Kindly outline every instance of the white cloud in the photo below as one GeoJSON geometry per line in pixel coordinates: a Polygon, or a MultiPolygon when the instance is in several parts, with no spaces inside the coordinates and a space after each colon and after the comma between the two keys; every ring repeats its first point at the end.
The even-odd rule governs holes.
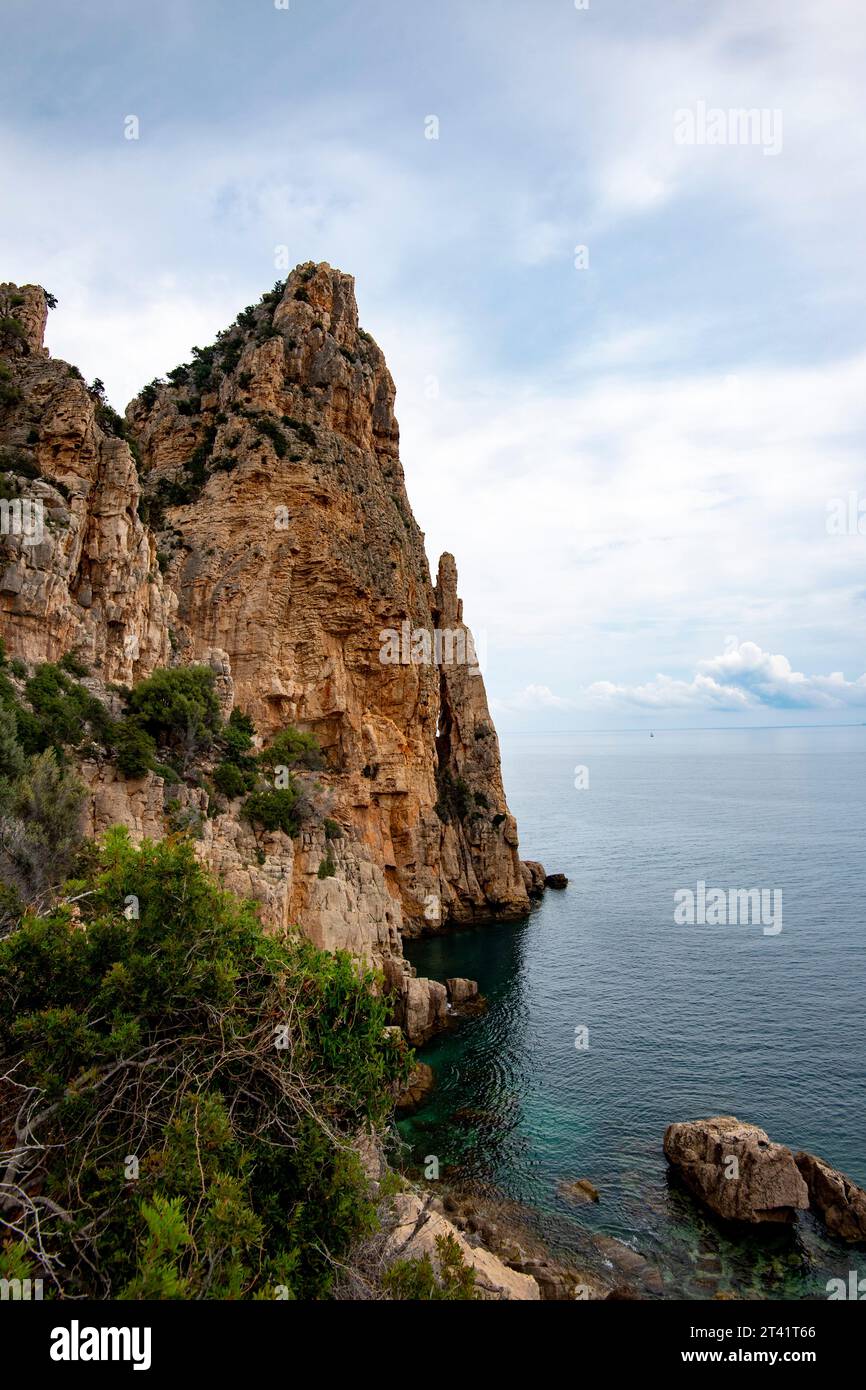
{"type": "Polygon", "coordinates": [[[567,710],[575,707],[573,702],[557,695],[544,685],[530,684],[520,691],[507,698],[495,698],[490,701],[492,712],[518,712],[544,710],[567,710]]]}
{"type": "Polygon", "coordinates": [[[834,710],[866,708],[866,674],[849,682],[840,671],[827,676],[808,676],[794,670],[785,656],[764,651],[754,642],[730,639],[726,651],[717,657],[701,662],[695,676],[689,681],[661,675],[642,685],[629,687],[608,681],[593,682],[585,692],[588,703],[606,707],[660,710],[692,709],[738,711],[766,708],[779,710],[792,709],[834,710]]]}

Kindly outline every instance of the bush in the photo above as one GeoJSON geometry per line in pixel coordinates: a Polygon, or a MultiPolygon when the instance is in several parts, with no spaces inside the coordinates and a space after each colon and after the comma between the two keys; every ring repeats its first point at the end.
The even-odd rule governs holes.
{"type": "Polygon", "coordinates": [[[281,766],[289,768],[300,767],[312,770],[322,769],[324,761],[319,743],[315,736],[290,727],[278,733],[271,745],[264,750],[260,757],[261,766],[272,769],[281,766]]]}
{"type": "Polygon", "coordinates": [[[276,423],[266,418],[261,418],[256,421],[255,428],[259,434],[267,437],[271,442],[278,457],[283,458],[287,451],[287,443],[285,435],[276,423]]]}
{"type": "Polygon", "coordinates": [[[144,777],[148,771],[154,768],[156,748],[155,740],[142,726],[137,719],[127,717],[120,721],[112,732],[112,740],[115,750],[117,765],[125,778],[138,779],[144,777]]]}
{"type": "Polygon", "coordinates": [[[234,763],[227,761],[223,761],[216,768],[213,774],[213,781],[218,791],[230,800],[242,795],[250,789],[247,783],[247,778],[242,770],[234,763]]]}
{"type": "Polygon", "coordinates": [[[133,689],[128,702],[129,712],[157,742],[194,751],[210,746],[221,725],[220,709],[214,688],[214,674],[211,668],[203,666],[160,668],[133,689]]]}
{"type": "Polygon", "coordinates": [[[463,820],[468,816],[473,807],[473,798],[465,779],[461,777],[454,778],[446,769],[437,775],[438,798],[435,807],[436,813],[444,823],[449,823],[452,819],[463,820]]]}
{"type": "Polygon", "coordinates": [[[28,1117],[8,1156],[6,1180],[15,1182],[23,1197],[7,1262],[24,1251],[32,1273],[49,1283],[58,1274],[65,1299],[258,1298],[320,1298],[328,1293],[335,1262],[374,1227],[374,1215],[360,1165],[348,1142],[361,1124],[381,1125],[391,1111],[393,1090],[405,1081],[411,1059],[385,1032],[387,1004],[353,959],[266,937],[251,907],[217,890],[184,840],[132,848],[125,831],[113,831],[86,879],[72,885],[85,930],[67,905],[25,923],[0,945],[0,1048],[16,1075],[15,1108],[28,1117]],[[130,1181],[129,1156],[137,1160],[138,1176],[130,1181]]]}
{"type": "Polygon", "coordinates": [[[475,1300],[478,1296],[475,1286],[475,1270],[465,1263],[456,1238],[450,1234],[436,1236],[437,1261],[439,1270],[438,1280],[429,1254],[417,1259],[397,1261],[382,1276],[382,1288],[395,1300],[432,1301],[452,1301],[475,1300]]]}
{"type": "Polygon", "coordinates": [[[57,665],[44,662],[25,683],[25,695],[32,709],[18,711],[18,733],[27,754],[38,753],[52,747],[59,752],[66,746],[79,747],[88,736],[104,745],[110,736],[111,720],[107,710],[101,702],[57,665]]]}
{"type": "Polygon", "coordinates": [[[0,815],[0,882],[15,892],[24,903],[29,903],[60,882],[71,869],[82,842],[81,818],[85,789],[75,774],[59,765],[53,751],[46,751],[33,758],[23,769],[10,762],[8,741],[4,753],[7,773],[4,795],[5,808],[0,815]]]}
{"type": "Polygon", "coordinates": [[[254,828],[272,832],[279,829],[289,836],[295,836],[299,831],[301,824],[300,806],[301,790],[291,778],[287,788],[255,791],[250,793],[243,804],[242,815],[254,828]]]}
{"type": "Polygon", "coordinates": [[[322,880],[335,875],[336,871],[336,866],[330,848],[326,855],[320,862],[317,875],[320,880],[322,880]]]}
{"type": "Polygon", "coordinates": [[[252,747],[255,730],[252,720],[237,709],[233,707],[228,720],[222,731],[220,741],[228,760],[244,764],[247,760],[252,747]]]}
{"type": "Polygon", "coordinates": [[[76,654],[70,651],[64,654],[60,659],[58,665],[67,673],[79,679],[85,677],[89,674],[89,668],[85,662],[76,654]]]}

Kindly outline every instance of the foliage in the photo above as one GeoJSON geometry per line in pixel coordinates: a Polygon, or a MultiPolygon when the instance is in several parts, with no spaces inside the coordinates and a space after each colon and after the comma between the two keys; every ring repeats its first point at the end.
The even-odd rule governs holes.
{"type": "MultiPolygon", "coordinates": [[[[3,784],[0,817],[0,882],[22,902],[30,902],[44,894],[71,870],[82,841],[80,823],[85,789],[73,772],[60,766],[53,751],[48,750],[32,758],[17,772],[10,762],[7,742],[5,750],[7,774],[3,784]]],[[[0,922],[8,925],[8,913],[0,910],[0,922]]],[[[12,902],[13,909],[20,904],[12,902]]]]}
{"type": "Polygon", "coordinates": [[[437,1261],[439,1272],[438,1280],[431,1257],[425,1254],[422,1258],[397,1261],[382,1275],[382,1288],[395,1300],[432,1301],[460,1301],[476,1299],[475,1270],[464,1262],[456,1237],[450,1234],[436,1236],[437,1261]]]}
{"type": "Polygon", "coordinates": [[[221,724],[219,704],[214,689],[214,674],[211,668],[203,666],[187,666],[172,668],[160,668],[134,688],[128,700],[129,713],[135,716],[142,727],[159,743],[195,751],[210,746],[221,724]]]}
{"type": "Polygon", "coordinates": [[[117,724],[112,732],[112,740],[114,747],[117,765],[124,777],[135,779],[143,778],[148,771],[154,768],[156,748],[156,743],[138,719],[126,717],[117,724]]]}
{"type": "Polygon", "coordinates": [[[31,709],[19,708],[17,712],[18,736],[26,753],[33,754],[52,748],[61,755],[64,746],[79,747],[88,737],[104,744],[109,735],[111,719],[104,705],[83,686],[58,665],[44,662],[25,683],[25,694],[31,709]]]}
{"type": "Polygon", "coordinates": [[[14,1235],[6,1257],[20,1265],[23,1242],[32,1272],[69,1298],[257,1298],[326,1296],[335,1262],[374,1226],[374,1214],[357,1157],[347,1141],[360,1125],[384,1123],[412,1059],[386,1032],[387,1004],[355,960],[266,936],[252,909],[216,889],[183,839],[133,848],[125,831],[111,831],[89,876],[69,888],[78,903],[27,920],[0,945],[0,1045],[18,1089],[19,1127],[3,1165],[18,1194],[14,1235]]]}
{"type": "Polygon", "coordinates": [[[292,727],[288,727],[280,732],[260,756],[261,766],[271,769],[282,766],[289,768],[301,767],[313,770],[321,769],[324,765],[324,761],[319,743],[314,735],[302,732],[292,727]]]}
{"type": "Polygon", "coordinates": [[[271,832],[279,830],[290,836],[296,835],[301,828],[301,790],[291,777],[286,788],[252,791],[242,805],[242,816],[255,828],[271,832]]]}
{"type": "Polygon", "coordinates": [[[213,781],[218,791],[230,800],[243,795],[252,788],[248,785],[250,774],[245,774],[235,762],[223,761],[215,769],[213,775],[213,781]]]}
{"type": "Polygon", "coordinates": [[[437,776],[437,786],[438,794],[435,810],[440,819],[445,823],[455,820],[464,820],[473,808],[473,797],[465,779],[459,776],[455,779],[450,771],[446,769],[440,771],[437,776]]]}

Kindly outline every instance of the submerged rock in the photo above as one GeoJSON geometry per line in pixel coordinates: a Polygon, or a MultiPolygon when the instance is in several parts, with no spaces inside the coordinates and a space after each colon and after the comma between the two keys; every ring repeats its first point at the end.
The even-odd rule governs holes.
{"type": "Polygon", "coordinates": [[[570,1200],[580,1202],[597,1202],[601,1199],[598,1190],[588,1179],[583,1178],[578,1180],[568,1182],[562,1181],[558,1187],[559,1193],[570,1200]]]}
{"type": "Polygon", "coordinates": [[[672,1124],[664,1135],[664,1153],[691,1191],[721,1218],[751,1223],[776,1223],[793,1221],[797,1211],[808,1208],[810,1196],[789,1148],[772,1142],[763,1129],[730,1116],[718,1116],[703,1120],[672,1124]]]}
{"type": "Polygon", "coordinates": [[[866,1242],[866,1193],[843,1174],[813,1155],[801,1151],[796,1154],[794,1160],[807,1186],[811,1205],[820,1216],[831,1233],[850,1243],[866,1242]]]}

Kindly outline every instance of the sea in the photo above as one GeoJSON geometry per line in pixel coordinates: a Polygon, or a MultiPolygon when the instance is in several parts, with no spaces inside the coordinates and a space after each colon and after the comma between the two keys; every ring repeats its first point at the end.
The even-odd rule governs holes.
{"type": "Polygon", "coordinates": [[[661,1147],[667,1124],[714,1115],[733,1115],[762,1126],[774,1141],[813,1152],[866,1187],[866,726],[504,735],[502,741],[504,785],[520,831],[520,855],[568,876],[567,890],[550,890],[524,922],[459,929],[407,943],[406,953],[420,976],[475,978],[488,1004],[483,1016],[462,1021],[417,1054],[434,1068],[436,1087],[430,1102],[399,1125],[410,1162],[459,1183],[517,1202],[553,1250],[622,1282],[621,1247],[640,1256],[654,1273],[654,1297],[826,1298],[828,1279],[866,1273],[866,1251],[843,1247],[808,1213],[790,1227],[754,1230],[726,1226],[702,1208],[669,1170],[661,1147]],[[764,890],[764,913],[720,910],[713,889],[764,890]],[[600,1200],[577,1203],[562,1189],[581,1178],[595,1185],[600,1200]]]}

